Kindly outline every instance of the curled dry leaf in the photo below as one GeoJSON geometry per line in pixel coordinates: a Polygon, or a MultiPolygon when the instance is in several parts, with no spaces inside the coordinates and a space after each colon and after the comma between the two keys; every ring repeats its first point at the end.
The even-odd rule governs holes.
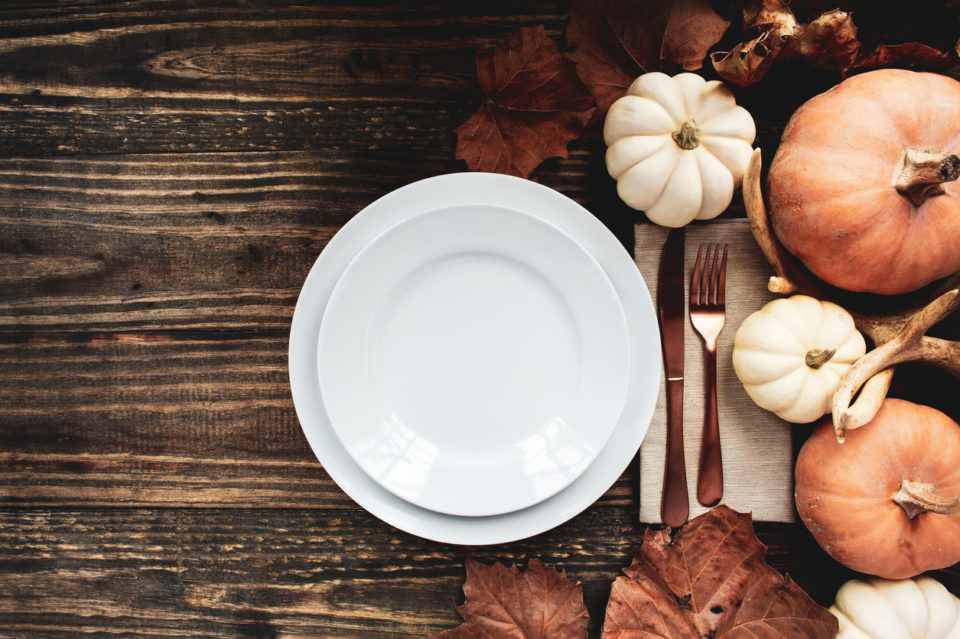
{"type": "Polygon", "coordinates": [[[911,42],[902,44],[890,45],[879,45],[869,54],[860,59],[855,66],[859,69],[871,69],[889,67],[930,70],[942,70],[950,67],[954,62],[954,56],[919,42],[911,42]]]}
{"type": "Polygon", "coordinates": [[[797,31],[798,24],[793,14],[785,4],[779,0],[764,0],[757,10],[744,10],[744,33],[757,35],[737,45],[730,52],[714,52],[711,57],[714,68],[721,77],[737,85],[744,86],[752,84],[764,76],[797,31]]]}
{"type": "Polygon", "coordinates": [[[432,639],[483,639],[495,637],[505,639],[584,639],[587,635],[588,613],[584,604],[581,585],[568,580],[564,572],[560,572],[533,558],[524,571],[498,564],[488,566],[468,558],[466,562],[467,576],[464,585],[465,603],[457,609],[465,622],[458,627],[428,636],[432,639]]]}
{"type": "Polygon", "coordinates": [[[494,53],[477,57],[477,76],[483,95],[480,109],[457,129],[458,139],[455,157],[465,160],[471,169],[526,177],[544,160],[551,157],[567,157],[566,144],[579,136],[594,110],[594,100],[577,75],[573,63],[561,56],[556,44],[547,36],[543,26],[524,28],[496,43],[494,53]]]}
{"type": "Polygon", "coordinates": [[[801,58],[815,68],[845,72],[852,67],[859,53],[861,44],[857,36],[857,29],[849,13],[837,9],[825,13],[813,21],[800,27],[797,35],[791,42],[787,52],[788,56],[801,58]]]}
{"type": "Polygon", "coordinates": [[[817,68],[845,72],[853,66],[859,52],[861,44],[857,37],[857,29],[850,14],[839,9],[826,12],[808,24],[800,24],[783,0],[763,0],[758,9],[744,11],[744,34],[754,36],[726,52],[715,52],[710,57],[717,72],[722,78],[741,86],[747,86],[761,79],[775,63],[791,59],[800,59],[817,68]]]}
{"type": "Polygon", "coordinates": [[[703,637],[718,639],[781,639],[785,637],[803,637],[809,639],[832,639],[838,631],[838,620],[827,610],[819,606],[797,585],[764,562],[766,548],[755,536],[750,515],[738,513],[725,506],[719,506],[687,523],[672,539],[668,532],[647,530],[643,544],[624,576],[617,578],[612,587],[602,632],[602,639],[614,639],[630,637],[649,639],[699,639],[703,637]]]}

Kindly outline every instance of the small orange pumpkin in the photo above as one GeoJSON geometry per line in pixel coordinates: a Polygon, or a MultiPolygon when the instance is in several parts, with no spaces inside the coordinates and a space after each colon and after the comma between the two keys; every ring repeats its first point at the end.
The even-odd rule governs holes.
{"type": "Polygon", "coordinates": [[[857,75],[806,102],[791,117],[770,167],[768,185],[771,224],[780,242],[822,280],[846,290],[890,294],[906,293],[960,270],[960,184],[954,182],[960,175],[960,82],[942,75],[885,68],[857,75]]]}
{"type": "Polygon", "coordinates": [[[873,420],[861,428],[848,433],[845,444],[837,444],[831,420],[827,417],[801,449],[796,466],[796,505],[801,518],[818,543],[836,560],[853,570],[889,579],[909,578],[928,570],[943,568],[960,562],[960,425],[936,409],[888,397],[873,420]]]}

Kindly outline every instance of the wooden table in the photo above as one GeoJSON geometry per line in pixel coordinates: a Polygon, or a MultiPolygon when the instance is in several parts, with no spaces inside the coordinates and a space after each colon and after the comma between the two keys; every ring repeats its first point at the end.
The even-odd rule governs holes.
{"type": "MultiPolygon", "coordinates": [[[[91,0],[82,2],[4,4],[0,12],[0,544],[0,636],[287,636],[360,637],[415,636],[457,625],[465,558],[520,563],[537,556],[582,582],[593,636],[598,636],[609,586],[641,541],[632,468],[591,508],[555,530],[518,543],[470,548],[428,542],[387,526],[354,504],[329,478],[310,451],[293,410],[286,369],[288,329],[300,286],[313,261],[339,227],[373,199],[415,179],[465,169],[454,158],[455,130],[478,106],[473,56],[503,34],[542,23],[557,38],[567,18],[562,2],[424,3],[360,2],[314,6],[282,1],[91,0]]],[[[547,161],[533,177],[588,206],[629,247],[637,214],[620,204],[603,165],[603,144],[595,131],[572,145],[570,159],[547,161]]],[[[822,604],[849,574],[825,555],[801,525],[760,524],[772,566],[789,573],[822,604]]],[[[758,143],[770,157],[789,112],[837,79],[822,73],[797,81],[783,75],[737,96],[759,119],[758,143]]],[[[902,384],[901,393],[960,415],[928,381],[955,381],[921,369],[922,383],[902,384]]],[[[960,593],[957,568],[940,574],[960,593]]]]}

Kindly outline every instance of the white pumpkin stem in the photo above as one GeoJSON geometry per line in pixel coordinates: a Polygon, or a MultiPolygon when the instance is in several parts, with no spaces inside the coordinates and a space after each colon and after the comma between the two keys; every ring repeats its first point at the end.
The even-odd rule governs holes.
{"type": "Polygon", "coordinates": [[[700,131],[693,119],[683,122],[680,128],[672,133],[672,138],[679,147],[685,150],[691,150],[697,148],[700,143],[700,131]]]}
{"type": "Polygon", "coordinates": [[[943,497],[935,493],[935,488],[932,484],[903,480],[898,491],[893,497],[893,501],[902,508],[909,518],[913,519],[918,515],[926,512],[947,515],[955,515],[960,514],[960,494],[953,498],[943,497]]]}
{"type": "Polygon", "coordinates": [[[829,348],[827,349],[813,349],[807,352],[805,356],[805,364],[809,367],[815,370],[819,369],[831,359],[837,353],[836,349],[829,348]]]}
{"type": "Polygon", "coordinates": [[[897,191],[909,199],[914,206],[920,207],[928,198],[945,193],[943,183],[957,180],[960,176],[960,158],[956,155],[945,155],[940,153],[907,149],[901,161],[901,166],[894,186],[897,191]]]}

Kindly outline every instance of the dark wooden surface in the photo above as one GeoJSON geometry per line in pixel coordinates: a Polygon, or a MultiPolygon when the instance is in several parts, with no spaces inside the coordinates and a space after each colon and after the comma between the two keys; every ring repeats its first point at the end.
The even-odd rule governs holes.
{"type": "MultiPolygon", "coordinates": [[[[563,2],[399,3],[354,1],[344,4],[249,1],[67,0],[7,3],[0,6],[0,544],[0,636],[407,637],[455,626],[466,555],[512,563],[540,557],[583,583],[592,636],[598,635],[610,583],[640,543],[632,468],[588,511],[548,533],[515,544],[468,548],[423,541],[379,522],[344,495],[315,460],[299,428],[290,397],[286,367],[287,332],[301,282],[325,243],[357,210],[397,186],[432,175],[465,169],[454,160],[455,129],[478,105],[473,56],[498,36],[539,23],[559,37],[566,18],[563,2]]],[[[629,246],[635,214],[619,203],[603,167],[603,146],[595,131],[572,145],[570,159],[547,161],[533,177],[587,205],[629,246]]],[[[788,572],[822,604],[850,574],[827,558],[800,525],[758,525],[774,566],[788,572]]],[[[764,87],[737,92],[759,121],[759,144],[772,154],[787,115],[805,99],[835,82],[835,76],[807,74],[800,83],[775,73],[764,87]]],[[[956,383],[920,368],[900,387],[959,416],[927,380],[956,383]]],[[[940,573],[958,592],[957,571],[940,573]]]]}

